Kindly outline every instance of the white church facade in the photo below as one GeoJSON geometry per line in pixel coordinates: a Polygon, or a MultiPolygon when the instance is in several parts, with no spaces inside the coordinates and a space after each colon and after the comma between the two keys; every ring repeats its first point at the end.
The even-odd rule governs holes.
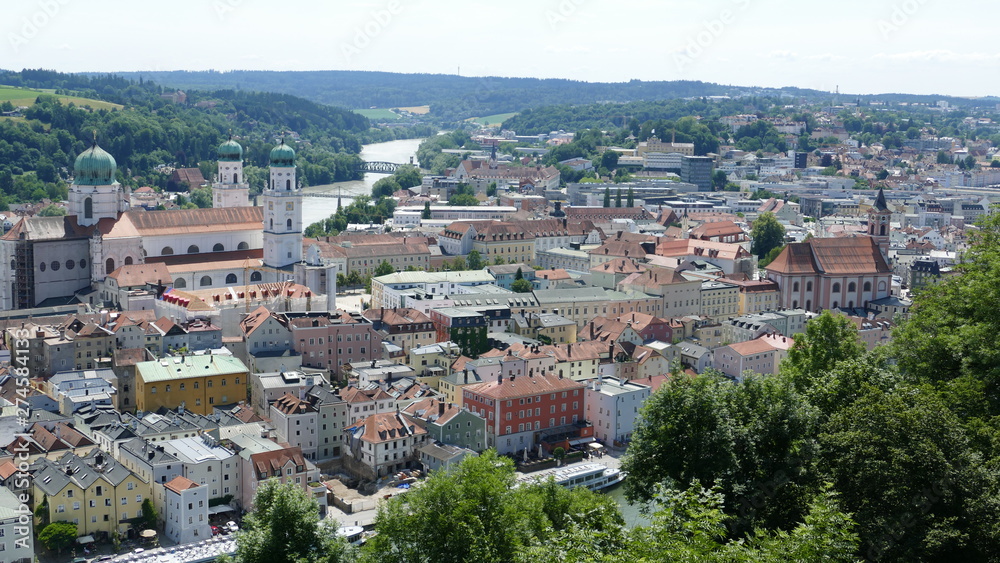
{"type": "MultiPolygon", "coordinates": [[[[102,298],[89,290],[98,288],[108,274],[125,265],[162,262],[172,278],[162,283],[180,289],[208,289],[238,285],[299,279],[299,283],[318,282],[317,275],[306,275],[302,263],[302,192],[296,180],[295,151],[283,141],[270,152],[270,177],[259,207],[250,205],[249,186],[243,173],[242,147],[231,138],[219,147],[219,172],[212,185],[213,208],[151,211],[129,208],[130,191],[115,180],[116,160],[95,144],[76,158],[73,183],[69,190],[69,215],[62,217],[33,217],[23,218],[0,239],[0,260],[10,268],[0,268],[0,310],[21,309],[69,302],[76,296],[90,294],[90,301],[99,306],[102,298]]],[[[321,293],[336,289],[324,285],[313,289],[321,293]]]]}

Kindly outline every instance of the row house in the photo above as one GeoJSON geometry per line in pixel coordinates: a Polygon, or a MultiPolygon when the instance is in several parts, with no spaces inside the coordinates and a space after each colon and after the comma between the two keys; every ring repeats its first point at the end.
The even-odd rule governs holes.
{"type": "Polygon", "coordinates": [[[494,380],[463,388],[465,406],[487,421],[488,445],[503,454],[514,453],[525,449],[534,450],[544,434],[563,429],[569,430],[583,420],[583,383],[543,372],[538,374],[499,376],[494,380]]]}
{"type": "Polygon", "coordinates": [[[380,334],[383,343],[387,342],[399,347],[405,353],[411,349],[434,344],[437,340],[434,326],[430,318],[425,314],[413,308],[400,307],[387,309],[386,308],[370,309],[363,312],[363,316],[372,323],[372,328],[380,334]]]}
{"type": "Polygon", "coordinates": [[[370,415],[344,429],[345,445],[344,465],[347,470],[360,478],[374,481],[382,477],[420,466],[416,451],[426,443],[427,431],[416,420],[407,415],[397,411],[370,415]]]}
{"type": "Polygon", "coordinates": [[[345,366],[352,363],[369,361],[383,357],[382,336],[369,319],[359,313],[338,310],[327,313],[281,313],[282,317],[291,331],[292,346],[295,353],[301,356],[301,366],[328,370],[332,373],[340,374],[345,366]]]}

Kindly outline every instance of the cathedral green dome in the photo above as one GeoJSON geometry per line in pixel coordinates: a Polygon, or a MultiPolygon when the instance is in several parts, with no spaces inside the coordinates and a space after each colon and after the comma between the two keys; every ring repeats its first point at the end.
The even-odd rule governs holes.
{"type": "Polygon", "coordinates": [[[78,185],[109,185],[115,183],[116,162],[114,158],[95,143],[92,147],[81,153],[76,159],[74,167],[74,183],[78,185]]]}
{"type": "Polygon", "coordinates": [[[227,141],[221,144],[218,149],[219,161],[242,161],[243,157],[243,149],[241,145],[230,137],[227,141]]]}
{"type": "Polygon", "coordinates": [[[289,167],[293,167],[295,159],[295,152],[293,148],[285,144],[283,139],[281,143],[273,148],[270,153],[270,166],[289,167]]]}

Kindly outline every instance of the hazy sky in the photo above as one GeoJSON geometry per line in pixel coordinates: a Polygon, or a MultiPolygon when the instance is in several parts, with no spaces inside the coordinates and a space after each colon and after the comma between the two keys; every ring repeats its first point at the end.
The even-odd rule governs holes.
{"type": "Polygon", "coordinates": [[[857,93],[897,92],[975,96],[1000,94],[1000,51],[990,24],[996,5],[985,0],[963,0],[960,5],[940,0],[839,0],[827,2],[776,0],[379,0],[368,1],[315,0],[21,0],[5,4],[1,24],[0,69],[45,68],[68,72],[83,71],[246,69],[293,70],[347,69],[505,76],[559,77],[593,81],[660,80],[690,79],[749,86],[794,86],[857,93]]]}

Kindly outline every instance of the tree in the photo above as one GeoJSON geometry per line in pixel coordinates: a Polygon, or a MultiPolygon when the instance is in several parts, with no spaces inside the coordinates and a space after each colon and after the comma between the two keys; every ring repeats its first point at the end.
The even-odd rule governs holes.
{"type": "Polygon", "coordinates": [[[350,549],[345,540],[320,525],[318,503],[297,483],[282,483],[270,478],[259,486],[254,497],[254,509],[244,518],[243,529],[237,536],[235,559],[241,563],[325,562],[330,563],[349,560],[350,549]]]}
{"type": "Polygon", "coordinates": [[[478,206],[480,202],[474,195],[466,194],[457,194],[450,197],[446,203],[450,206],[478,206]]]}
{"type": "Polygon", "coordinates": [[[751,230],[752,244],[752,252],[759,258],[764,258],[775,247],[780,246],[784,243],[785,229],[778,221],[773,212],[765,212],[758,217],[754,222],[751,230]]]}
{"type": "Polygon", "coordinates": [[[57,521],[49,524],[39,533],[38,538],[41,543],[48,549],[61,553],[62,550],[72,546],[77,538],[77,525],[66,521],[57,521]]]}
{"type": "Polygon", "coordinates": [[[34,516],[39,519],[39,528],[43,529],[50,523],[49,516],[49,507],[47,495],[43,495],[42,500],[36,507],[34,511],[34,516]]]}
{"type": "Polygon", "coordinates": [[[937,154],[936,161],[939,164],[953,164],[953,159],[945,150],[940,150],[937,154]]]}
{"type": "Polygon", "coordinates": [[[622,192],[620,187],[618,187],[616,192],[615,201],[615,207],[619,208],[622,207],[622,192]]]}
{"type": "Polygon", "coordinates": [[[495,255],[493,260],[492,263],[494,265],[502,265],[506,263],[502,256],[500,255],[495,255]]]}
{"type": "Polygon", "coordinates": [[[374,272],[373,277],[377,277],[386,275],[394,273],[395,269],[387,260],[383,260],[375,269],[374,272]]]}
{"type": "Polygon", "coordinates": [[[720,170],[715,170],[712,177],[712,181],[715,191],[722,191],[728,183],[728,175],[724,171],[720,170]]]}
{"type": "Polygon", "coordinates": [[[431,210],[430,203],[428,200],[425,204],[421,214],[421,219],[428,220],[432,218],[432,214],[431,210]]]}
{"type": "Polygon", "coordinates": [[[379,505],[375,525],[379,531],[362,549],[362,561],[393,563],[420,561],[442,563],[465,562],[502,563],[533,560],[524,554],[531,548],[544,550],[553,537],[570,529],[580,529],[586,532],[608,529],[620,529],[623,523],[620,515],[608,498],[582,489],[568,490],[552,482],[515,487],[514,469],[512,461],[489,450],[478,457],[466,457],[451,471],[433,471],[422,485],[379,505]]]}
{"type": "Polygon", "coordinates": [[[620,156],[618,152],[613,150],[605,150],[601,157],[600,162],[600,167],[604,168],[608,170],[614,170],[617,166],[620,156]]]}
{"type": "Polygon", "coordinates": [[[959,419],[932,389],[906,386],[889,392],[872,389],[855,402],[834,415],[821,436],[824,465],[841,497],[844,508],[852,513],[858,523],[862,555],[871,560],[906,561],[987,561],[1000,535],[993,524],[995,512],[1000,508],[996,473],[981,463],[979,453],[970,448],[969,436],[959,419]]]}
{"type": "Polygon", "coordinates": [[[519,293],[529,293],[533,291],[533,287],[532,283],[528,280],[522,278],[513,282],[511,286],[512,291],[519,293]]]}
{"type": "Polygon", "coordinates": [[[466,261],[468,269],[473,270],[480,270],[484,268],[485,264],[480,253],[476,250],[472,250],[467,256],[466,261]]]}
{"type": "Polygon", "coordinates": [[[1000,305],[1000,214],[990,214],[982,221],[980,230],[971,232],[969,246],[958,268],[962,274],[921,289],[915,296],[910,319],[896,331],[891,351],[904,375],[922,381],[948,381],[965,375],[984,382],[995,415],[1000,413],[1000,347],[997,343],[997,336],[1000,332],[1000,318],[994,313],[1000,305]]]}
{"type": "Polygon", "coordinates": [[[846,316],[825,311],[807,323],[805,333],[795,335],[795,342],[781,366],[783,373],[787,373],[792,379],[800,392],[807,392],[827,377],[827,373],[835,368],[839,362],[861,357],[865,352],[865,348],[859,339],[856,327],[846,316]]]}
{"type": "Polygon", "coordinates": [[[141,510],[143,521],[143,527],[146,529],[155,529],[157,526],[158,514],[150,498],[145,498],[141,505],[141,510]]]}
{"type": "Polygon", "coordinates": [[[497,194],[497,183],[494,181],[489,184],[487,188],[486,193],[487,197],[495,197],[497,194]]]}
{"type": "Polygon", "coordinates": [[[819,415],[794,388],[789,379],[776,376],[746,376],[741,384],[734,385],[724,378],[710,374],[693,378],[673,377],[646,401],[622,466],[629,476],[625,483],[625,496],[631,500],[650,500],[659,483],[685,488],[696,482],[715,487],[723,494],[733,536],[745,533],[756,527],[787,527],[800,519],[819,485],[816,472],[812,470],[816,448],[815,434],[819,415]]]}
{"type": "Polygon", "coordinates": [[[519,267],[515,273],[514,280],[518,280],[523,279],[523,272],[521,268],[519,267]]]}
{"type": "Polygon", "coordinates": [[[561,447],[557,447],[553,449],[552,454],[553,458],[557,461],[557,464],[561,465],[562,460],[565,458],[566,454],[565,449],[561,447]]]}
{"type": "Polygon", "coordinates": [[[605,208],[609,208],[611,207],[611,203],[610,188],[606,187],[604,195],[603,203],[603,207],[605,208]]]}
{"type": "Polygon", "coordinates": [[[61,216],[65,216],[67,213],[66,209],[62,207],[55,204],[50,204],[42,208],[38,213],[38,215],[44,217],[61,216]]]}
{"type": "Polygon", "coordinates": [[[634,198],[634,192],[633,188],[629,185],[627,192],[626,207],[632,207],[635,205],[634,198]]]}
{"type": "Polygon", "coordinates": [[[772,248],[770,252],[763,258],[759,259],[758,264],[758,268],[764,268],[774,260],[785,249],[785,245],[772,248]]]}

